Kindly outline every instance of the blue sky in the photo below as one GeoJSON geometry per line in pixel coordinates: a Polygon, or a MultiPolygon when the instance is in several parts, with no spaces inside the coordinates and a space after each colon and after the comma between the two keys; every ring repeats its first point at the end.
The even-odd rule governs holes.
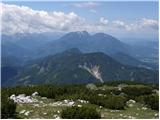
{"type": "Polygon", "coordinates": [[[158,2],[145,1],[138,2],[134,1],[130,2],[50,2],[29,2],[25,1],[21,2],[15,2],[4,2],[4,13],[5,13],[2,17],[2,24],[3,22],[2,31],[6,33],[13,34],[19,32],[23,33],[26,32],[48,32],[63,31],[67,32],[71,31],[84,30],[91,32],[103,32],[108,33],[112,35],[123,37],[124,36],[129,37],[136,36],[145,38],[146,37],[154,38],[158,38],[158,27],[159,29],[158,20],[158,2]],[[27,7],[21,7],[25,5],[27,7]],[[8,26],[10,22],[10,27],[8,26]]]}
{"type": "Polygon", "coordinates": [[[96,20],[100,17],[102,16],[105,17],[110,20],[118,19],[122,19],[133,20],[139,18],[145,18],[158,19],[158,2],[154,1],[156,2],[147,1],[149,2],[140,1],[142,2],[103,2],[95,2],[101,4],[96,6],[92,9],[95,9],[98,13],[96,15],[89,11],[92,8],[81,7],[77,7],[70,5],[72,4],[81,3],[83,2],[50,2],[52,1],[46,2],[28,2],[24,1],[26,2],[7,2],[5,3],[11,4],[15,4],[20,6],[25,5],[23,6],[27,6],[35,10],[55,11],[62,11],[66,13],[73,12],[74,12],[79,15],[91,20],[96,20]]]}

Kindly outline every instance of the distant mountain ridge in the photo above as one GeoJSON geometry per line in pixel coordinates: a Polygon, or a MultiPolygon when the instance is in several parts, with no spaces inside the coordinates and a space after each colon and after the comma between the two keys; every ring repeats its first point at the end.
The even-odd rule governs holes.
{"type": "Polygon", "coordinates": [[[47,51],[46,48],[42,53],[48,52],[49,55],[52,50],[52,54],[53,54],[67,50],[67,49],[76,48],[80,49],[81,51],[86,53],[87,52],[103,52],[108,54],[112,54],[120,51],[126,53],[128,48],[130,47],[115,38],[109,35],[102,33],[97,33],[93,35],[91,35],[87,32],[85,31],[81,31],[83,32],[71,32],[61,37],[61,38],[50,43],[49,43],[47,51]]]}
{"type": "Polygon", "coordinates": [[[142,68],[138,68],[124,65],[118,62],[112,58],[105,54],[101,52],[89,53],[81,53],[77,48],[73,48],[58,54],[39,59],[29,63],[28,65],[24,66],[23,70],[19,71],[19,74],[12,79],[6,83],[4,84],[9,85],[20,85],[41,84],[81,84],[98,82],[102,82],[114,80],[125,80],[138,81],[147,83],[148,82],[157,83],[158,81],[158,71],[155,71],[142,68]]]}
{"type": "Polygon", "coordinates": [[[53,55],[57,53],[60,53],[68,49],[75,48],[77,48],[84,53],[101,52],[102,52],[112,57],[116,60],[123,64],[139,67],[138,66],[149,68],[153,69],[152,68],[152,66],[144,63],[139,60],[138,60],[133,56],[137,53],[132,52],[135,51],[131,46],[124,43],[115,38],[114,37],[104,33],[97,33],[93,35],[90,35],[88,32],[84,31],[79,31],[77,32],[71,32],[63,36],[59,39],[49,43],[47,46],[47,48],[45,48],[41,51],[39,53],[40,56],[51,55],[53,55]],[[122,54],[122,58],[121,56],[122,54]]]}
{"type": "MultiPolygon", "coordinates": [[[[19,84],[23,83],[24,80],[26,85],[28,77],[24,78],[23,77],[22,73],[26,74],[30,70],[32,75],[34,72],[27,66],[31,66],[37,62],[41,61],[51,58],[52,61],[54,55],[54,59],[53,61],[62,59],[66,59],[72,60],[72,58],[66,58],[66,55],[72,55],[74,59],[76,55],[80,60],[79,56],[86,55],[93,53],[102,53],[110,57],[115,61],[119,62],[123,66],[130,66],[130,68],[134,68],[139,69],[147,68],[148,70],[145,69],[147,74],[145,75],[147,76],[149,70],[155,74],[152,69],[158,70],[157,59],[158,61],[158,56],[156,56],[158,49],[155,45],[155,43],[150,44],[145,42],[137,47],[130,45],[126,44],[122,42],[110,35],[102,33],[97,33],[92,35],[85,31],[79,31],[75,32],[71,32],[64,35],[55,39],[55,35],[50,34],[47,38],[45,35],[30,35],[28,34],[24,35],[22,34],[14,36],[2,36],[2,64],[1,69],[3,73],[3,79],[2,79],[4,84],[10,84],[15,83],[18,81],[14,78],[15,81],[10,82],[10,78],[17,77],[17,72],[18,75],[22,75],[22,79],[17,83],[19,84]],[[154,55],[150,54],[154,52],[154,55]],[[8,75],[8,77],[4,77],[4,76],[8,75]],[[12,73],[14,74],[9,74],[9,72],[12,73]]],[[[93,82],[97,81],[97,78],[102,81],[104,76],[97,72],[102,68],[96,65],[87,67],[84,63],[80,63],[81,69],[77,70],[84,74],[87,78],[86,83],[91,81],[93,82]]],[[[35,75],[34,81],[28,80],[32,83],[36,83],[36,79],[41,79],[38,73],[38,77],[35,75]]],[[[80,78],[76,78],[79,79],[79,83],[84,82],[80,78]]],[[[46,75],[54,75],[48,72],[47,72],[46,75]]],[[[46,76],[40,76],[43,78],[42,83],[46,76]]],[[[125,79],[130,79],[130,77],[126,77],[125,79]]],[[[39,71],[43,72],[43,68],[39,71]]],[[[69,69],[65,68],[66,72],[69,69]]],[[[55,74],[58,71],[53,71],[55,74]]],[[[155,81],[153,80],[145,80],[148,81],[155,81]]],[[[46,62],[45,65],[49,65],[46,62]]],[[[119,79],[115,77],[111,78],[119,79]]],[[[106,78],[107,81],[110,78],[106,78]]],[[[72,83],[73,78],[70,82],[72,83]]],[[[64,74],[69,74],[68,72],[64,74]]],[[[17,78],[19,80],[20,76],[17,78]]],[[[48,81],[50,81],[48,77],[48,81]]],[[[61,63],[56,63],[59,64],[61,63]]]]}

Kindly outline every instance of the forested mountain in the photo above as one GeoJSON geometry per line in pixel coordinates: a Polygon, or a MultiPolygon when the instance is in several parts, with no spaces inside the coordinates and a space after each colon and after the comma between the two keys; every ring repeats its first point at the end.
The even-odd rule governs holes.
{"type": "Polygon", "coordinates": [[[121,64],[112,58],[105,54],[101,52],[89,53],[82,53],[76,48],[74,48],[52,56],[48,56],[44,58],[39,59],[32,61],[26,65],[19,71],[18,75],[14,77],[4,84],[9,85],[18,85],[39,84],[46,84],[50,83],[63,84],[80,84],[87,83],[100,82],[102,83],[106,81],[117,80],[128,80],[133,81],[148,82],[157,83],[158,81],[158,71],[155,71],[142,68],[133,67],[121,64]]]}

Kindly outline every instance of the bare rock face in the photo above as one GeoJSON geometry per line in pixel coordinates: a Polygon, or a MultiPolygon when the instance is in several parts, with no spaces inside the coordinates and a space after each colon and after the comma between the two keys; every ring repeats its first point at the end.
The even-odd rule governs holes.
{"type": "Polygon", "coordinates": [[[32,95],[33,97],[38,95],[38,92],[34,92],[32,95]]]}
{"type": "Polygon", "coordinates": [[[27,96],[24,94],[20,94],[17,96],[14,94],[9,97],[9,98],[15,102],[16,103],[31,103],[38,102],[38,100],[31,97],[32,96],[27,96]]]}
{"type": "Polygon", "coordinates": [[[128,107],[133,107],[136,102],[137,101],[131,99],[126,102],[126,103],[128,107]]]}
{"type": "Polygon", "coordinates": [[[99,68],[101,68],[97,65],[93,65],[92,67],[92,65],[89,67],[88,68],[86,64],[83,65],[79,65],[79,68],[81,68],[88,71],[89,73],[97,79],[100,80],[101,83],[105,83],[104,82],[102,78],[101,73],[99,68]]]}

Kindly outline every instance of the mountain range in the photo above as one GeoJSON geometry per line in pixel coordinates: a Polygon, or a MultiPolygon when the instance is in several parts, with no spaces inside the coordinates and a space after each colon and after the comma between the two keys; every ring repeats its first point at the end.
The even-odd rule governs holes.
{"type": "Polygon", "coordinates": [[[34,37],[30,36],[18,36],[18,40],[14,37],[3,36],[2,45],[2,64],[1,68],[2,72],[2,86],[15,85],[41,84],[46,84],[50,83],[59,84],[75,84],[97,82],[103,82],[111,80],[130,80],[143,82],[147,82],[158,83],[158,66],[151,62],[147,63],[136,57],[137,54],[142,53],[135,50],[134,46],[124,43],[112,36],[102,33],[97,33],[92,35],[85,31],[77,32],[71,32],[62,36],[55,40],[53,34],[52,36],[54,40],[42,40],[46,37],[42,37],[38,42],[38,36],[34,37]]]}
{"type": "MultiPolygon", "coordinates": [[[[107,81],[116,80],[127,80],[143,82],[147,83],[148,82],[157,83],[158,81],[158,71],[154,70],[150,70],[143,68],[132,67],[130,66],[124,65],[118,62],[109,56],[101,52],[87,53],[81,53],[77,48],[73,48],[58,54],[31,61],[27,64],[18,70],[17,68],[17,73],[13,78],[13,76],[7,80],[9,81],[3,82],[5,87],[5,85],[22,85],[43,84],[80,84],[98,82],[102,83],[107,81]]],[[[11,73],[6,71],[6,74],[11,73]]],[[[7,68],[7,70],[11,70],[9,69],[7,68]]],[[[3,78],[3,73],[2,76],[3,78]]]]}
{"type": "Polygon", "coordinates": [[[158,51],[151,49],[154,47],[148,48],[150,47],[145,48],[141,47],[142,51],[139,47],[132,46],[123,42],[112,36],[102,33],[97,33],[91,36],[88,32],[84,31],[78,32],[71,32],[67,34],[63,35],[59,38],[54,35],[47,37],[43,35],[33,35],[19,35],[12,37],[10,36],[2,35],[2,57],[14,56],[20,59],[24,62],[28,60],[40,58],[40,57],[44,57],[50,55],[56,55],[54,54],[60,53],[68,49],[75,48],[77,48],[84,53],[101,52],[102,52],[112,57],[118,61],[123,64],[139,67],[139,66],[143,67],[150,68],[158,69],[158,63],[154,61],[158,61],[158,54],[154,52],[154,51],[158,51]],[[147,53],[141,52],[144,51],[147,50],[147,53]],[[154,57],[150,55],[154,53],[154,57]],[[16,39],[16,36],[18,40],[14,40],[16,39]],[[59,39],[54,39],[57,38],[59,39]],[[145,57],[140,57],[143,56],[145,57]]]}

